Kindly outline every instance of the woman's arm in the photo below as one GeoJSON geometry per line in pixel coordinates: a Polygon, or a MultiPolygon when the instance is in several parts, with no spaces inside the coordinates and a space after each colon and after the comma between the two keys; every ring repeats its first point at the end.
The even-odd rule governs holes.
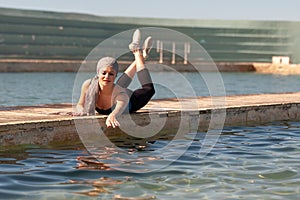
{"type": "Polygon", "coordinates": [[[84,107],[85,99],[86,91],[87,91],[90,84],[90,79],[84,82],[82,86],[81,91],[80,97],[76,106],[76,111],[72,114],[75,116],[80,116],[84,115],[84,107]]]}
{"type": "Polygon", "coordinates": [[[121,93],[117,95],[119,96],[116,97],[116,105],[114,109],[108,116],[106,120],[106,123],[107,127],[111,127],[116,128],[114,127],[120,126],[120,124],[118,120],[117,121],[117,117],[121,115],[125,110],[128,104],[129,100],[129,98],[125,91],[121,93]]]}

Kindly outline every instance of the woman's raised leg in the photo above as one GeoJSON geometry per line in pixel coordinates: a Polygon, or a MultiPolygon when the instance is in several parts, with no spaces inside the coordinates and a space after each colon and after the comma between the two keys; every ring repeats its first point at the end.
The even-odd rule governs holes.
{"type": "Polygon", "coordinates": [[[138,28],[134,33],[132,38],[132,42],[129,46],[129,48],[133,53],[135,57],[135,59],[124,72],[118,80],[116,83],[122,87],[127,88],[131,82],[134,77],[136,72],[141,70],[145,68],[145,60],[148,56],[152,47],[152,37],[148,36],[144,42],[143,47],[142,53],[140,47],[140,42],[141,34],[138,28]]]}

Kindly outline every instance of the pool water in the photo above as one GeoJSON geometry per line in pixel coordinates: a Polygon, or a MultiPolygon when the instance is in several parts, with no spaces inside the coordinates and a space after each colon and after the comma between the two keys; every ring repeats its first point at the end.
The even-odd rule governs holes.
{"type": "MultiPolygon", "coordinates": [[[[254,126],[235,126],[225,127],[216,144],[208,155],[203,158],[198,155],[206,132],[190,133],[190,138],[194,138],[191,144],[182,156],[170,165],[159,170],[145,173],[135,173],[115,170],[111,168],[100,169],[94,166],[83,166],[77,158],[90,156],[82,145],[47,147],[30,146],[6,149],[1,146],[0,159],[0,199],[7,199],[173,199],[296,199],[300,197],[300,122],[277,122],[254,126]]],[[[144,156],[145,152],[151,155],[151,151],[158,149],[169,142],[160,140],[153,143],[149,143],[147,147],[142,149],[127,149],[138,158],[144,156]]],[[[171,154],[176,148],[167,150],[171,154]]],[[[184,141],[178,141],[178,146],[184,141]]],[[[133,167],[138,163],[132,162],[133,167]]]]}
{"type": "MultiPolygon", "coordinates": [[[[17,106],[28,105],[47,104],[72,102],[72,96],[77,101],[80,92],[73,94],[74,81],[76,77],[76,73],[0,73],[0,78],[1,82],[0,87],[0,108],[3,106],[17,106]]],[[[251,94],[275,93],[292,92],[299,92],[300,79],[300,75],[291,75],[287,76],[252,73],[222,73],[221,75],[225,90],[226,95],[251,94]]],[[[205,82],[202,78],[202,76],[209,78],[212,73],[185,73],[180,73],[185,79],[179,79],[179,73],[169,72],[150,72],[154,83],[161,83],[159,84],[155,84],[156,90],[156,95],[152,98],[160,98],[177,97],[190,97],[194,94],[198,96],[208,96],[212,95],[209,91],[205,82]],[[192,87],[192,91],[188,86],[192,87]]],[[[77,86],[80,91],[82,81],[94,76],[94,74],[86,73],[82,73],[81,77],[80,85],[77,86]]],[[[140,86],[136,79],[136,77],[130,87],[132,90],[140,86]]]]}
{"type": "MultiPolygon", "coordinates": [[[[158,170],[151,171],[151,164],[141,163],[153,158],[153,153],[167,145],[169,141],[156,141],[143,148],[124,150],[135,157],[140,162],[130,162],[124,159],[124,166],[133,169],[142,165],[149,167],[148,172],[138,173],[90,164],[86,166],[77,157],[89,158],[89,154],[82,144],[59,146],[27,146],[6,148],[0,146],[0,199],[166,199],[281,199],[299,199],[300,193],[300,122],[276,122],[257,126],[247,126],[225,127],[215,146],[209,154],[203,158],[198,156],[206,133],[190,133],[185,140],[176,141],[176,145],[168,149],[161,156],[161,161],[169,162],[174,152],[179,152],[188,142],[192,142],[185,153],[168,166],[155,166],[158,170]]],[[[72,102],[74,81],[77,73],[0,73],[0,78],[3,82],[0,86],[0,107],[9,106],[34,105],[39,104],[72,102]]],[[[299,92],[300,77],[296,75],[286,76],[249,73],[222,73],[226,95],[292,92],[299,92]]],[[[205,83],[197,73],[181,73],[185,78],[184,82],[179,81],[176,73],[166,72],[150,72],[155,83],[163,80],[164,85],[156,85],[156,93],[154,98],[183,97],[191,95],[191,90],[186,87],[190,83],[196,95],[203,96],[210,95],[205,83]]],[[[139,84],[134,81],[133,88],[139,84]]],[[[85,74],[90,78],[94,74],[85,74]]],[[[102,150],[104,155],[109,152],[102,150]]],[[[119,157],[124,157],[121,152],[119,157]]]]}

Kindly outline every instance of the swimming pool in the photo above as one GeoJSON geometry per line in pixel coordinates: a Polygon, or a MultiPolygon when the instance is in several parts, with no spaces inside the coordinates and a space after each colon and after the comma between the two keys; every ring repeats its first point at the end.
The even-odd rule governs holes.
{"type": "MultiPolygon", "coordinates": [[[[275,122],[264,125],[225,127],[212,151],[204,158],[199,158],[198,153],[206,133],[190,133],[190,138],[196,138],[183,155],[169,166],[160,170],[146,173],[132,173],[105,168],[96,170],[91,166],[86,168],[77,160],[78,156],[88,157],[87,151],[79,144],[60,146],[29,146],[6,148],[0,146],[0,199],[94,199],[122,199],[122,197],[132,197],[132,199],[225,199],[299,199],[300,191],[300,160],[300,122],[275,122]]],[[[71,102],[73,85],[76,73],[1,73],[0,77],[3,84],[0,85],[0,106],[34,105],[38,104],[71,102]]],[[[291,92],[299,92],[300,76],[291,76],[269,75],[250,73],[223,73],[222,76],[227,95],[291,92]]],[[[150,153],[167,145],[168,141],[161,140],[148,144],[147,148],[135,149],[124,149],[137,158],[152,158],[150,153]]],[[[173,81],[171,72],[152,72],[153,80],[165,80],[167,85],[178,85],[176,94],[183,96],[191,95],[178,81],[173,81]]],[[[200,80],[198,75],[194,73],[183,73],[187,80],[190,80],[197,95],[204,96],[209,95],[204,82],[200,80]]],[[[173,93],[158,86],[155,98],[161,98],[172,97],[173,93]]],[[[165,155],[171,155],[187,142],[185,141],[177,141],[177,145],[167,151],[165,155]]],[[[142,162],[126,162],[126,166],[142,165],[142,162]]]]}
{"type": "MultiPolygon", "coordinates": [[[[95,199],[121,199],[125,197],[136,199],[256,199],[299,199],[300,191],[300,122],[291,122],[277,122],[254,126],[233,126],[225,127],[217,143],[209,154],[203,158],[199,158],[198,153],[201,146],[206,132],[190,133],[190,138],[194,138],[192,143],[184,154],[170,165],[160,170],[146,173],[131,173],[110,168],[96,170],[93,166],[85,167],[77,160],[77,156],[89,156],[81,144],[73,145],[50,147],[30,146],[6,149],[1,146],[0,165],[0,198],[7,199],[95,199]]],[[[161,140],[149,143],[147,147],[140,149],[125,149],[137,158],[147,155],[151,155],[151,151],[161,148],[169,142],[161,140]]],[[[181,143],[187,141],[178,141],[178,146],[167,150],[170,154],[180,148],[181,143]]],[[[133,166],[143,164],[137,162],[125,163],[133,166]]]]}
{"type": "MultiPolygon", "coordinates": [[[[47,104],[72,102],[72,96],[74,81],[76,73],[0,73],[0,78],[1,82],[0,87],[0,106],[17,106],[28,105],[47,104]]],[[[264,74],[257,74],[252,72],[250,73],[221,73],[224,84],[226,95],[251,94],[275,93],[292,92],[299,92],[300,79],[300,75],[291,75],[287,76],[264,74]]],[[[171,72],[150,72],[155,84],[156,81],[163,82],[165,86],[176,88],[176,91],[170,92],[169,89],[156,84],[156,93],[154,98],[163,98],[174,97],[174,92],[179,96],[176,97],[190,97],[191,93],[190,89],[186,87],[186,82],[182,83],[178,80],[178,74],[171,72]]],[[[209,96],[210,94],[204,81],[198,73],[181,73],[190,83],[194,91],[197,96],[209,96]]],[[[134,88],[139,85],[135,80],[130,87],[134,88]]],[[[94,76],[94,74],[86,74],[85,77],[89,78],[94,76]]],[[[207,75],[207,73],[203,73],[202,74],[207,75]]]]}

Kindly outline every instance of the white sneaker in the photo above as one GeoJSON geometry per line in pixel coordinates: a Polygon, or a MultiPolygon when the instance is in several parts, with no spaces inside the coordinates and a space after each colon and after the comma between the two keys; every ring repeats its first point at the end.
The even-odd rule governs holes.
{"type": "Polygon", "coordinates": [[[140,45],[141,33],[139,29],[137,29],[133,34],[132,39],[132,43],[129,44],[129,47],[130,51],[136,51],[140,49],[140,45]]]}
{"type": "Polygon", "coordinates": [[[148,57],[151,50],[152,49],[153,41],[151,36],[149,36],[149,38],[148,36],[144,42],[143,47],[143,57],[146,58],[148,57]]]}

